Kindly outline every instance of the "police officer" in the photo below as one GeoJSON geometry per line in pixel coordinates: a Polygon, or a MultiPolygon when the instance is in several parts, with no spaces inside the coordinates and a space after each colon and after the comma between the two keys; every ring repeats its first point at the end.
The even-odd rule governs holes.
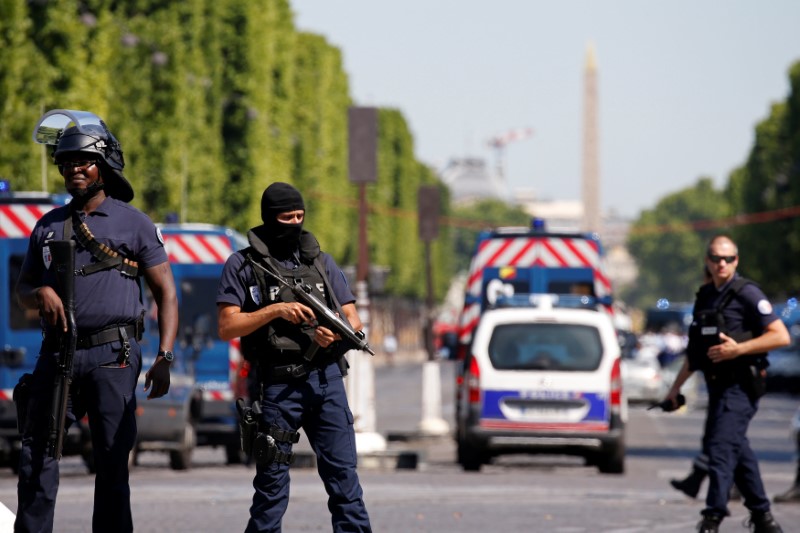
{"type": "MultiPolygon", "coordinates": [[[[683,479],[674,479],[670,480],[671,486],[692,498],[696,497],[704,480],[708,477],[708,455],[706,447],[706,439],[702,439],[702,444],[703,448],[699,454],[695,456],[690,473],[683,479]]],[[[703,284],[705,285],[713,282],[710,270],[706,264],[703,265],[703,284]]],[[[729,495],[729,500],[740,500],[741,496],[735,484],[734,484],[729,495]]]]}
{"type": "Polygon", "coordinates": [[[763,394],[767,351],[789,344],[790,337],[782,321],[777,317],[765,295],[754,283],[736,274],[739,258],[737,247],[729,236],[719,235],[711,239],[707,247],[705,262],[711,273],[713,283],[705,285],[697,293],[686,359],[665,399],[675,404],[682,385],[695,370],[703,370],[709,396],[703,448],[707,452],[710,484],[698,532],[718,532],[720,522],[729,514],[727,506],[729,492],[734,482],[744,497],[745,505],[750,511],[750,526],[756,533],[780,533],[782,529],[770,512],[770,503],[765,493],[757,461],[746,436],[748,426],[757,409],[759,397],[763,394]]]}
{"type": "Polygon", "coordinates": [[[342,355],[347,348],[334,332],[317,324],[312,309],[294,299],[291,290],[279,284],[262,266],[295,283],[300,282],[313,288],[315,295],[346,319],[356,331],[363,327],[355,307],[355,299],[341,271],[329,254],[320,252],[319,244],[312,234],[303,230],[305,207],[301,193],[289,184],[276,182],[265,189],[261,203],[262,224],[247,233],[251,246],[232,255],[224,267],[217,296],[219,336],[226,341],[240,336],[244,356],[256,365],[259,383],[261,414],[258,431],[269,435],[270,444],[278,449],[265,461],[258,461],[254,483],[255,491],[246,532],[279,531],[289,498],[289,466],[292,457],[291,446],[299,438],[297,431],[302,427],[317,457],[318,470],[329,496],[328,503],[334,531],[372,531],[362,496],[363,492],[356,472],[357,459],[352,415],[347,402],[343,380],[347,367],[342,355]]]}
{"type": "Polygon", "coordinates": [[[17,286],[17,294],[22,306],[40,311],[44,330],[42,348],[29,384],[30,393],[22,442],[18,488],[18,503],[15,531],[52,531],[59,478],[58,460],[48,457],[45,449],[60,338],[67,329],[64,307],[55,289],[56,283],[49,259],[49,241],[65,239],[76,239],[75,315],[78,335],[67,416],[68,424],[88,414],[96,473],[92,527],[95,532],[124,532],[133,530],[130,500],[128,457],[136,439],[135,389],[141,368],[141,350],[138,343],[143,330],[143,309],[137,277],[144,276],[158,305],[160,352],[146,375],[145,390],[150,390],[148,398],[158,398],[169,392],[170,365],[178,318],[175,286],[159,231],[146,215],[128,204],[135,193],[122,173],[124,163],[120,145],[103,123],[68,127],[60,136],[53,156],[72,199],[69,204],[44,214],[33,230],[17,286]]]}

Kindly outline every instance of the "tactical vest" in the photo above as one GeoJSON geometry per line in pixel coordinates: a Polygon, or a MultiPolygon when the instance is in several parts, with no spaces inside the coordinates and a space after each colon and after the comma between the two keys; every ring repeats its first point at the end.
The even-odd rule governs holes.
{"type": "MultiPolygon", "coordinates": [[[[252,333],[241,338],[242,353],[246,360],[275,366],[279,366],[297,363],[312,345],[316,324],[294,324],[282,318],[277,318],[252,333]]],[[[251,230],[248,235],[251,246],[241,251],[246,260],[245,264],[252,261],[266,263],[283,277],[293,283],[301,281],[310,285],[315,295],[327,304],[329,308],[342,312],[332,293],[321,259],[319,245],[315,237],[310,233],[305,231],[301,234],[299,253],[300,264],[298,268],[286,269],[273,259],[266,244],[251,230]]],[[[250,312],[276,303],[296,301],[291,290],[281,285],[262,269],[251,267],[256,283],[258,298],[257,303],[251,294],[245,301],[242,312],[250,312]]],[[[324,361],[325,354],[319,353],[320,362],[324,361]]]]}
{"type": "MultiPolygon", "coordinates": [[[[721,297],[717,306],[711,309],[695,309],[693,322],[689,329],[689,343],[687,347],[687,352],[691,368],[701,370],[708,375],[724,376],[734,379],[744,369],[752,365],[760,367],[766,367],[766,353],[741,356],[732,360],[714,363],[708,358],[707,352],[710,347],[721,343],[719,334],[724,333],[739,343],[761,335],[762,331],[756,331],[741,329],[734,330],[726,325],[723,311],[745,286],[754,282],[743,277],[739,277],[734,280],[721,297]]],[[[714,285],[709,283],[700,288],[697,293],[697,302],[708,302],[714,285]]]]}

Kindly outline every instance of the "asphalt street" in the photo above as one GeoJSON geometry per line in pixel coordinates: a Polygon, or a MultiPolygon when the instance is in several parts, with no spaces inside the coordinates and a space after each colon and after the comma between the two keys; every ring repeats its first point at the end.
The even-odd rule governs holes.
{"type": "MultiPolygon", "coordinates": [[[[422,438],[417,433],[421,410],[421,364],[407,360],[388,365],[376,359],[376,420],[378,433],[389,437],[389,454],[412,453],[419,459],[414,468],[398,468],[394,461],[362,457],[359,471],[374,532],[449,531],[482,533],[489,531],[582,533],[690,532],[695,529],[704,500],[687,498],[670,487],[668,479],[685,475],[699,446],[704,413],[701,408],[666,414],[632,405],[628,425],[626,471],[624,475],[602,475],[576,458],[561,456],[511,456],[500,458],[477,473],[464,473],[455,463],[455,447],[451,438],[422,438]]],[[[252,491],[253,467],[224,465],[224,450],[205,448],[197,450],[191,471],[170,471],[166,455],[146,452],[131,475],[133,513],[137,532],[224,532],[245,530],[252,491]]],[[[766,396],[748,435],[758,456],[767,491],[771,496],[788,488],[794,477],[795,453],[788,426],[800,396],[766,396]]],[[[79,459],[72,457],[62,459],[62,482],[56,511],[56,532],[90,532],[93,482],[79,459]]],[[[290,506],[284,519],[284,532],[331,530],[324,489],[314,468],[293,468],[290,506]]],[[[775,505],[773,510],[787,533],[800,533],[800,504],[775,505]]],[[[453,363],[442,362],[443,417],[452,423],[453,363]]],[[[0,501],[13,512],[16,507],[15,479],[10,471],[0,472],[0,501]]],[[[731,516],[722,525],[722,533],[745,531],[742,523],[748,514],[740,501],[730,503],[731,516]]]]}

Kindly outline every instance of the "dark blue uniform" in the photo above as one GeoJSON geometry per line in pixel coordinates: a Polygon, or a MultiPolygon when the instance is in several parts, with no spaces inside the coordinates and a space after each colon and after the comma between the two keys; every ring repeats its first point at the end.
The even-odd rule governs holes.
{"type": "MultiPolygon", "coordinates": [[[[93,531],[133,531],[128,478],[128,457],[136,438],[135,389],[141,368],[141,351],[135,336],[129,336],[130,350],[127,360],[122,355],[122,342],[118,340],[76,350],[67,425],[88,414],[91,432],[96,473],[93,524],[93,531]]],[[[45,449],[48,420],[58,353],[55,331],[48,328],[33,376],[27,423],[22,439],[16,531],[52,531],[59,478],[59,462],[46,456],[45,449]]],[[[143,311],[137,279],[123,275],[118,269],[108,269],[75,278],[75,311],[79,338],[123,324],[134,325],[143,311]]],[[[89,216],[80,213],[95,239],[138,263],[140,271],[167,262],[167,257],[160,235],[151,220],[144,214],[128,204],[109,197],[89,216]]],[[[48,264],[48,242],[64,238],[65,221],[71,216],[70,205],[49,211],[37,224],[32,233],[22,273],[55,288],[55,278],[48,264]]],[[[75,268],[96,262],[90,252],[79,244],[76,248],[75,268]]]]}
{"type": "MultiPolygon", "coordinates": [[[[368,515],[363,500],[363,494],[356,471],[357,458],[352,414],[347,401],[341,369],[334,361],[320,366],[299,379],[270,379],[267,359],[264,364],[260,362],[262,421],[268,427],[275,425],[282,429],[296,431],[302,427],[317,457],[319,473],[329,497],[328,503],[334,531],[371,531],[368,515]]],[[[253,483],[255,492],[246,531],[281,531],[281,522],[289,501],[289,465],[276,462],[268,466],[258,466],[253,483]]],[[[244,256],[238,251],[229,258],[224,268],[217,297],[217,304],[230,304],[243,308],[256,304],[261,308],[268,302],[253,302],[254,295],[259,299],[257,283],[250,264],[243,267],[244,256]]],[[[332,291],[342,305],[355,302],[355,298],[350,290],[340,269],[328,254],[321,254],[332,291]]],[[[297,268],[298,264],[292,261],[281,261],[282,268],[297,268]]],[[[291,445],[285,442],[277,442],[281,451],[290,452],[291,445]]]]}
{"type": "MultiPolygon", "coordinates": [[[[744,356],[730,362],[707,366],[704,370],[709,393],[709,401],[703,447],[708,456],[708,467],[710,484],[703,514],[723,517],[729,514],[727,505],[730,489],[735,482],[743,496],[746,508],[755,512],[769,512],[770,503],[765,493],[757,461],[746,435],[749,424],[758,409],[758,398],[750,388],[742,373],[749,370],[749,365],[756,367],[765,366],[764,356],[744,356]]],[[[778,319],[762,290],[750,282],[741,289],[722,310],[726,331],[733,339],[739,334],[750,332],[754,338],[760,336],[768,325],[778,319]]],[[[702,288],[695,303],[695,317],[699,311],[716,309],[732,281],[716,290],[712,283],[702,288]]]]}

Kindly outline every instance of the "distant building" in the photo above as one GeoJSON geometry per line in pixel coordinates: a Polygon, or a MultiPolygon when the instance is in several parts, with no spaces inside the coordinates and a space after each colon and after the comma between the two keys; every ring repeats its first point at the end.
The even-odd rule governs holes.
{"type": "Polygon", "coordinates": [[[537,217],[545,220],[547,231],[560,232],[574,232],[581,231],[584,213],[582,201],[576,200],[538,200],[531,191],[516,191],[515,196],[515,203],[532,217],[537,217]]]}
{"type": "Polygon", "coordinates": [[[453,158],[440,173],[442,180],[450,189],[452,201],[456,205],[463,205],[486,199],[494,199],[504,201],[508,201],[508,193],[505,181],[499,176],[488,168],[485,160],[478,158],[453,158]]]}

